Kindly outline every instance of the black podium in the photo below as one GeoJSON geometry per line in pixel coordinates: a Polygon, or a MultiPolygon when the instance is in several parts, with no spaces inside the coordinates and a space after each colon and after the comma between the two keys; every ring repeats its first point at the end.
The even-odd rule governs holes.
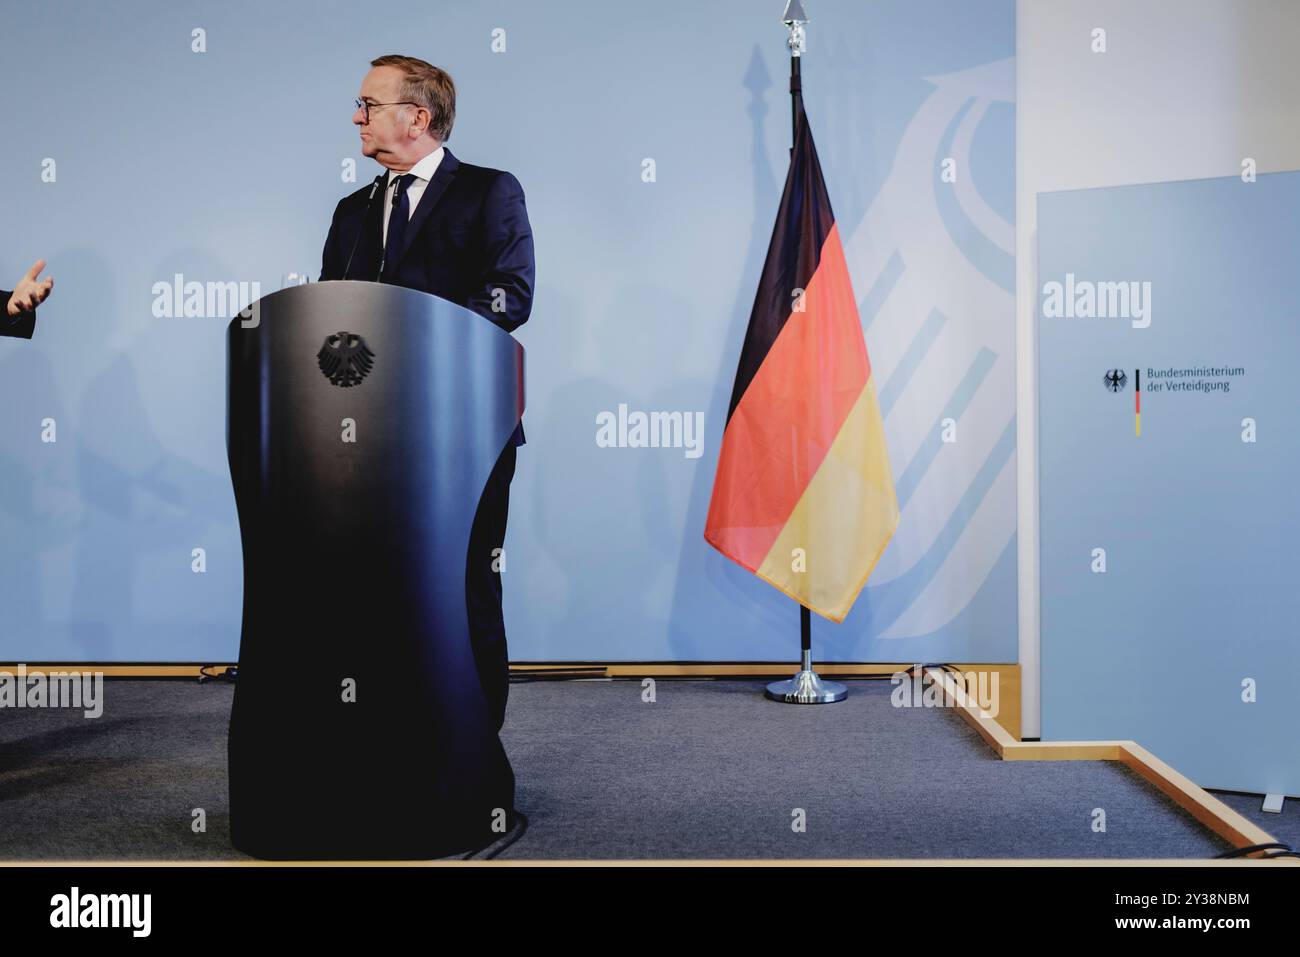
{"type": "Polygon", "coordinates": [[[514,339],[482,316],[435,296],[393,285],[348,281],[297,286],[266,296],[229,325],[227,449],[240,524],[244,565],[243,635],[228,741],[231,835],[236,849],[267,859],[427,859],[486,846],[514,823],[514,778],[479,681],[469,637],[466,602],[466,565],[471,526],[483,488],[523,411],[523,349],[514,339]]]}

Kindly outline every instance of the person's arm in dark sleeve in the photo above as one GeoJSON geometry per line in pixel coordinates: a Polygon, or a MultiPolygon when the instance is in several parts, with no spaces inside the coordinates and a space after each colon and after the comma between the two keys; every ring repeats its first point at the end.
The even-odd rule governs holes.
{"type": "Polygon", "coordinates": [[[8,308],[12,292],[0,290],[0,336],[4,336],[31,339],[34,333],[35,311],[20,312],[18,316],[10,316],[8,308]]]}
{"type": "Polygon", "coordinates": [[[484,201],[485,259],[484,273],[465,304],[510,333],[527,320],[531,311],[535,274],[533,236],[528,218],[522,186],[512,174],[503,172],[493,180],[484,201]]]}
{"type": "Polygon", "coordinates": [[[340,256],[338,233],[338,224],[339,212],[342,202],[336,208],[325,243],[322,255],[322,264],[320,276],[320,281],[326,281],[340,279],[344,266],[340,256]]]}

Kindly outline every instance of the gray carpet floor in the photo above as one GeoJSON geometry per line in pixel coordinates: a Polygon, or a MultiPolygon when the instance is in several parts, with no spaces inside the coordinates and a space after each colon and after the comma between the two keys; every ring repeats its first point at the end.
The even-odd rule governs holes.
{"type": "MultiPolygon", "coordinates": [[[[513,684],[503,739],[518,778],[516,806],[530,819],[525,833],[500,851],[499,859],[1014,858],[1209,858],[1228,847],[1143,780],[1111,762],[1001,762],[953,711],[941,709],[895,709],[886,682],[851,682],[848,701],[827,707],[784,706],[764,699],[762,681],[658,681],[654,703],[643,702],[640,681],[538,681],[513,684]],[[1091,828],[1096,808],[1105,811],[1105,832],[1091,828]]],[[[104,715],[92,721],[62,710],[0,710],[0,860],[239,859],[229,843],[225,748],[232,686],[184,681],[113,680],[106,683],[104,715]],[[206,829],[195,831],[195,809],[202,809],[206,829]]]]}

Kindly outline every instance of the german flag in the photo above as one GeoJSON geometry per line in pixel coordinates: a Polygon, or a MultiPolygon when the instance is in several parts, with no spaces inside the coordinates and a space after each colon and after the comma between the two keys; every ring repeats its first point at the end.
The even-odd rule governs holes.
{"type": "Polygon", "coordinates": [[[841,243],[806,115],[798,108],[791,164],[736,374],[704,536],[720,552],[818,614],[841,623],[898,526],[899,512],[874,381],[841,243]]]}

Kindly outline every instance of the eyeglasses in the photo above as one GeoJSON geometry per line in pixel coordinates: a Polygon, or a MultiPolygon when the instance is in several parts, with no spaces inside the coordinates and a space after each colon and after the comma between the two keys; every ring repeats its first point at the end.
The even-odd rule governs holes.
{"type": "Polygon", "coordinates": [[[359,98],[355,100],[356,108],[363,111],[364,121],[368,125],[370,121],[370,110],[375,107],[384,107],[394,105],[421,105],[412,101],[396,101],[389,103],[374,103],[359,98]]]}

